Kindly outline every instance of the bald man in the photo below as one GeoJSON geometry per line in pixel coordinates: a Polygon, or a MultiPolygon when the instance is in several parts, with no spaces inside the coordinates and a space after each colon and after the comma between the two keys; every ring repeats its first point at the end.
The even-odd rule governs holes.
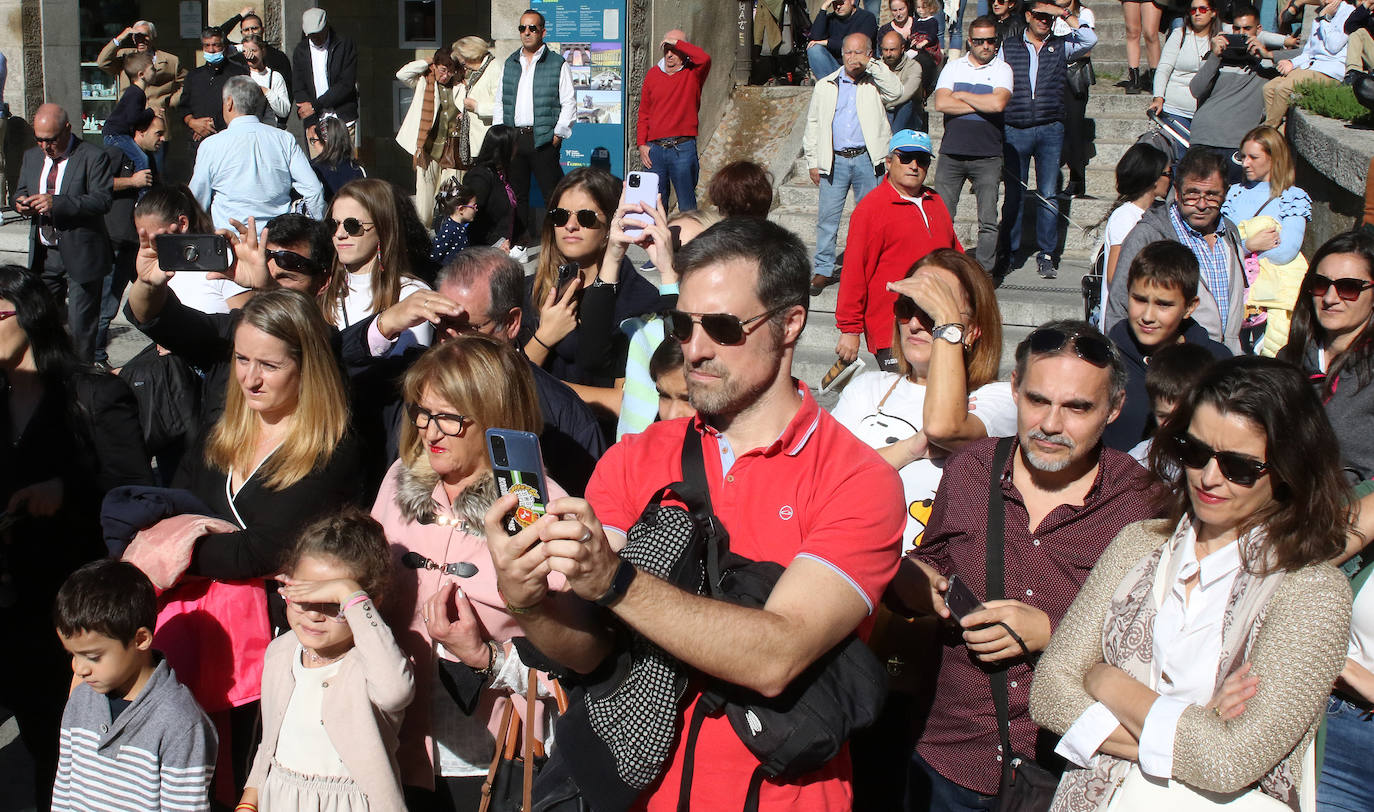
{"type": "Polygon", "coordinates": [[[75,136],[66,110],[53,103],[40,105],[32,122],[37,145],[24,153],[15,199],[15,211],[30,218],[29,267],[42,275],[42,279],[59,304],[66,298],[69,316],[69,327],[78,356],[88,363],[94,360],[103,278],[112,271],[113,256],[104,221],[112,203],[113,168],[109,157],[102,148],[75,136]]]}
{"type": "Polygon", "coordinates": [[[701,93],[711,66],[710,56],[702,49],[686,40],[683,30],[673,28],[665,34],[661,44],[663,57],[648,73],[644,79],[637,126],[637,141],[641,164],[658,175],[660,196],[666,210],[670,183],[676,194],[678,211],[688,211],[696,208],[695,188],[700,174],[696,140],[701,93]]]}
{"type": "Polygon", "coordinates": [[[897,99],[886,105],[889,122],[893,132],[908,129],[926,132],[927,125],[924,107],[925,95],[922,91],[924,68],[907,49],[906,39],[898,32],[889,30],[880,38],[879,49],[882,60],[901,81],[902,89],[897,99]]]}

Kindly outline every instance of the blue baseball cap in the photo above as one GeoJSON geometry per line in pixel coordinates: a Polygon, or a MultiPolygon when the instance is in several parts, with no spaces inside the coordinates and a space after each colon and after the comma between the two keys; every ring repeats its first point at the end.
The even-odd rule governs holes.
{"type": "Polygon", "coordinates": [[[928,134],[909,129],[904,129],[893,134],[889,142],[889,153],[896,152],[919,152],[932,155],[932,143],[928,134]]]}

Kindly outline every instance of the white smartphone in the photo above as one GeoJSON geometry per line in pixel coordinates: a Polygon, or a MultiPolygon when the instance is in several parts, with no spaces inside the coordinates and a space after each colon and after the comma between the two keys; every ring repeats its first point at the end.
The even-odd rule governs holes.
{"type": "MultiPolygon", "coordinates": [[[[650,172],[631,171],[627,174],[625,204],[643,203],[646,208],[653,209],[658,206],[659,180],[657,174],[650,172]]],[[[652,218],[635,213],[625,216],[624,231],[628,236],[637,237],[643,233],[643,227],[633,223],[652,224],[652,218]]]]}

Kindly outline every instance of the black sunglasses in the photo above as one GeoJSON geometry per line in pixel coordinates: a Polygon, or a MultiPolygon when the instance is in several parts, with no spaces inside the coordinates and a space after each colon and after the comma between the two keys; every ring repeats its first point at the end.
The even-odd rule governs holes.
{"type": "Polygon", "coordinates": [[[1177,454],[1180,461],[1186,468],[1201,469],[1206,467],[1210,460],[1216,459],[1221,474],[1232,483],[1245,487],[1250,487],[1269,470],[1269,464],[1238,453],[1226,451],[1217,451],[1206,444],[1187,434],[1174,437],[1177,454]]]}
{"type": "Polygon", "coordinates": [[[749,332],[745,328],[751,324],[765,319],[794,305],[787,304],[769,310],[756,316],[743,320],[732,314],[722,313],[690,313],[674,309],[663,312],[668,335],[681,343],[686,343],[691,340],[695,324],[700,323],[707,336],[720,345],[737,345],[742,343],[749,332]]]}
{"type": "Polygon", "coordinates": [[[973,45],[991,45],[996,46],[999,42],[999,38],[995,37],[969,37],[968,42],[973,45]]]}
{"type": "Polygon", "coordinates": [[[348,235],[356,237],[361,235],[373,224],[370,222],[361,221],[354,217],[350,217],[340,221],[330,218],[326,218],[323,222],[331,235],[337,233],[338,228],[341,224],[348,235]]]}
{"type": "Polygon", "coordinates": [[[906,165],[915,162],[920,166],[924,168],[928,168],[931,162],[931,157],[929,154],[915,151],[899,151],[894,154],[896,158],[901,164],[906,165]]]}
{"type": "Polygon", "coordinates": [[[927,331],[931,331],[935,325],[933,318],[915,303],[910,297],[900,294],[894,303],[893,309],[894,315],[899,322],[907,322],[914,318],[918,319],[921,327],[927,331]]]}
{"type": "Polygon", "coordinates": [[[520,33],[535,32],[542,30],[540,25],[534,24],[536,25],[518,25],[517,28],[520,33]]]}
{"type": "Polygon", "coordinates": [[[1031,16],[1036,20],[1043,23],[1052,23],[1056,16],[1046,12],[1040,12],[1032,11],[1031,16]]]}
{"type": "Polygon", "coordinates": [[[40,137],[35,135],[35,141],[40,144],[47,143],[56,143],[62,139],[65,135],[65,132],[53,137],[40,137]]]}
{"type": "Polygon", "coordinates": [[[1334,286],[1340,299],[1348,302],[1357,300],[1364,291],[1374,286],[1374,282],[1351,278],[1331,279],[1323,275],[1310,271],[1304,278],[1303,287],[1311,296],[1320,298],[1325,296],[1330,288],[1334,286]]]}
{"type": "Polygon", "coordinates": [[[1112,349],[1106,340],[1094,335],[1078,333],[1067,333],[1061,330],[1052,328],[1041,328],[1032,332],[1027,339],[1030,352],[1034,354],[1045,354],[1057,352],[1071,343],[1074,354],[1082,360],[1099,367],[1106,367],[1110,365],[1112,357],[1112,349]]]}
{"type": "MultiPolygon", "coordinates": [[[[587,209],[580,209],[575,212],[578,224],[583,228],[591,229],[604,227],[604,223],[598,217],[595,211],[587,209]]],[[[549,217],[555,227],[565,227],[575,213],[563,208],[555,208],[549,211],[549,217]]]]}
{"type": "Polygon", "coordinates": [[[321,270],[320,265],[311,259],[295,252],[278,249],[269,249],[265,251],[266,259],[276,262],[277,266],[286,271],[304,271],[312,274],[321,270]]]}

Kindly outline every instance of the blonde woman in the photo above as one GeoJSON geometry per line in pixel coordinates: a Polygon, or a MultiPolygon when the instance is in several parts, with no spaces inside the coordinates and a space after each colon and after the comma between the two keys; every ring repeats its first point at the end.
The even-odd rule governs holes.
{"type": "Polygon", "coordinates": [[[500,71],[486,41],[476,35],[459,38],[453,45],[452,54],[465,70],[455,93],[464,111],[461,121],[457,154],[460,167],[465,169],[472,164],[481,151],[487,130],[491,127],[498,79],[500,71]]]}

